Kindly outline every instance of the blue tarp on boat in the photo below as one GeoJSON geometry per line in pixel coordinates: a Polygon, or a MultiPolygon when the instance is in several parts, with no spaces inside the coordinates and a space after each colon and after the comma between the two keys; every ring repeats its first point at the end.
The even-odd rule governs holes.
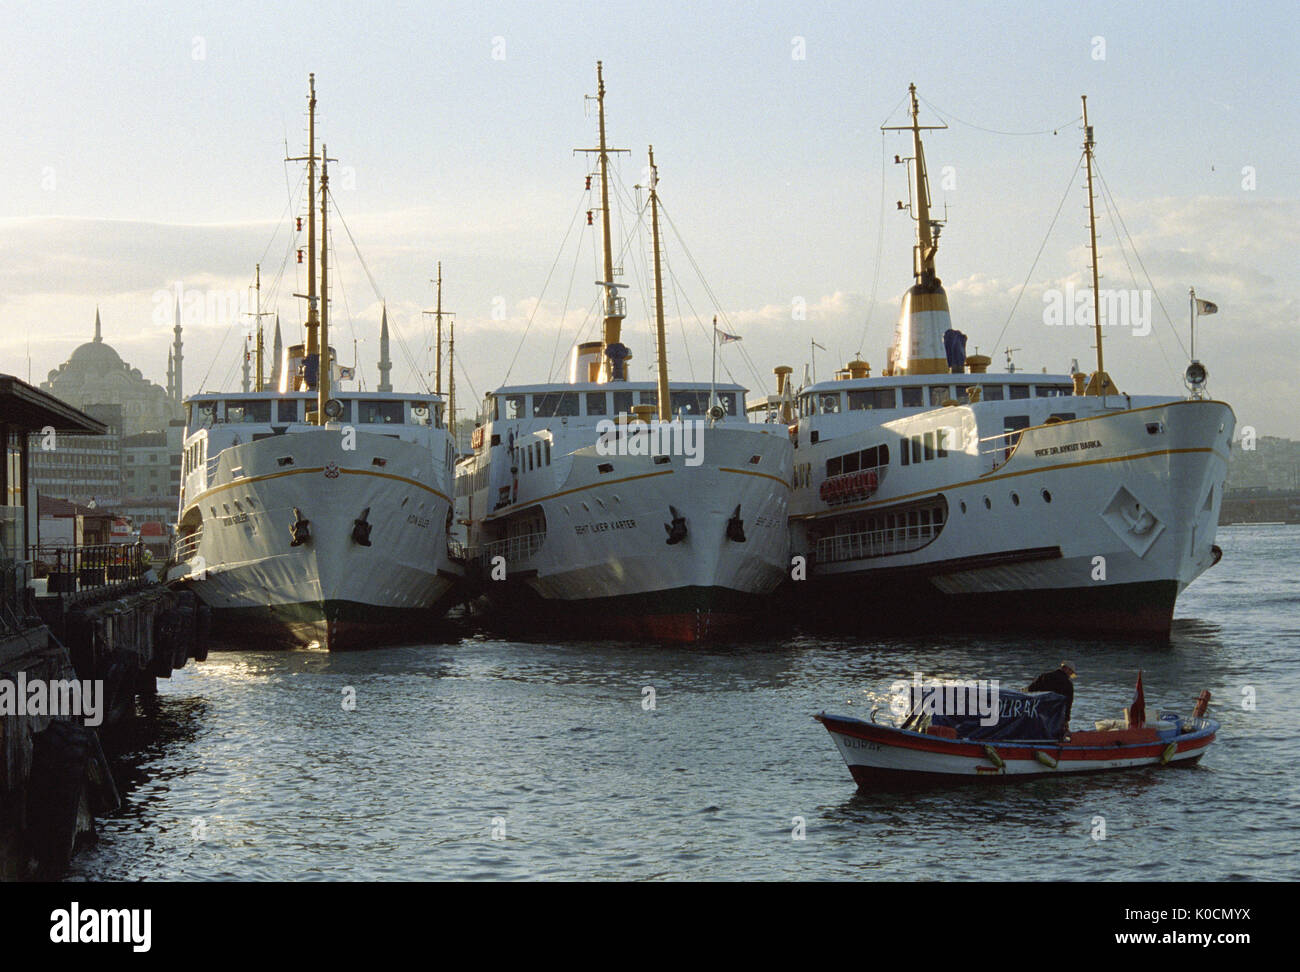
{"type": "Polygon", "coordinates": [[[1059,738],[1064,732],[1067,707],[1065,696],[1052,692],[1030,693],[1000,690],[998,694],[998,719],[994,725],[982,725],[980,715],[948,715],[936,711],[932,716],[932,724],[954,728],[960,738],[984,740],[1015,739],[1031,739],[1038,740],[1059,738]]]}

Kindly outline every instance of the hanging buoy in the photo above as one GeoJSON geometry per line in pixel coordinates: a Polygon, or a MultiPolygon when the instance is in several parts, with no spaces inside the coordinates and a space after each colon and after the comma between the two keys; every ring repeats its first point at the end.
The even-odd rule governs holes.
{"type": "Polygon", "coordinates": [[[994,748],[990,745],[984,745],[983,750],[984,754],[994,766],[1000,770],[1005,768],[1005,763],[994,748]]]}
{"type": "Polygon", "coordinates": [[[1058,765],[1058,761],[1047,753],[1035,750],[1034,754],[1035,758],[1040,764],[1052,769],[1056,769],[1058,765]]]}
{"type": "Polygon", "coordinates": [[[1173,758],[1177,751],[1177,743],[1171,742],[1164,750],[1161,757],[1161,765],[1167,765],[1173,758]]]}

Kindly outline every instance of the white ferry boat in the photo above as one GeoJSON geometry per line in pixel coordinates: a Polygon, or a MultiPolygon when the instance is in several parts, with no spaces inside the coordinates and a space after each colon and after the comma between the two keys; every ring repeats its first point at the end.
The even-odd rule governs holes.
{"type": "Polygon", "coordinates": [[[602,339],[574,348],[568,383],[504,385],[486,397],[480,426],[473,432],[473,454],[460,463],[457,479],[457,508],[494,609],[534,621],[556,621],[567,630],[685,642],[725,635],[752,621],[787,574],[789,543],[787,521],[793,451],[786,425],[748,421],[743,386],[710,382],[669,382],[663,347],[663,314],[653,150],[650,201],[654,238],[659,369],[657,382],[627,381],[625,364],[631,352],[619,341],[625,301],[617,295],[610,239],[603,80],[598,64],[599,152],[603,221],[605,310],[602,339]]]}
{"type": "MultiPolygon", "coordinates": [[[[416,635],[443,611],[464,570],[448,551],[455,455],[439,395],[396,392],[390,387],[387,320],[381,335],[380,391],[337,391],[341,373],[328,342],[328,293],[326,247],[321,246],[317,291],[314,114],[314,79],[309,114],[308,314],[305,343],[285,349],[276,388],[264,383],[259,355],[256,388],[238,393],[202,393],[188,398],[176,548],[167,578],[188,584],[213,611],[213,619],[248,645],[267,639],[288,643],[316,643],[329,650],[375,646],[399,636],[416,635]]],[[[321,235],[325,235],[328,160],[321,159],[321,235]]]]}
{"type": "MultiPolygon", "coordinates": [[[[932,219],[914,85],[911,103],[911,214],[918,222],[913,285],[906,295],[884,375],[872,376],[866,361],[853,361],[833,379],[802,388],[797,395],[795,488],[790,510],[794,553],[808,558],[807,593],[817,617],[845,622],[864,630],[926,626],[1040,628],[1064,634],[1108,632],[1167,637],[1178,593],[1222,556],[1215,540],[1235,418],[1229,405],[1203,397],[1204,367],[1194,361],[1187,371],[1191,399],[1121,393],[1103,369],[1094,228],[1093,288],[1098,364],[1094,374],[988,373],[988,356],[964,356],[964,337],[951,329],[946,295],[936,273],[937,225],[932,219]]],[[[1084,106],[1090,205],[1093,139],[1084,106]]]]}

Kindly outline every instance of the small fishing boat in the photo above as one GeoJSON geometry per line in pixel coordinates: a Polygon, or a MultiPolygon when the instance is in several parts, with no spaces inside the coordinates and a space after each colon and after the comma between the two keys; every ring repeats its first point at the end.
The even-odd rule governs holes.
{"type": "Polygon", "coordinates": [[[1018,778],[1056,774],[1195,764],[1215,739],[1220,723],[1205,716],[1211,693],[1202,692],[1190,717],[1163,710],[1147,725],[1144,705],[1127,708],[1124,719],[1096,723],[1096,729],[1064,733],[1059,739],[1033,729],[1047,728],[1049,720],[1024,719],[1025,706],[1048,708],[1051,703],[1064,703],[1064,698],[1054,693],[1001,692],[999,717],[995,725],[982,726],[977,717],[919,716],[915,711],[898,727],[868,720],[822,712],[814,717],[828,729],[858,786],[888,782],[915,782],[1018,778]]]}

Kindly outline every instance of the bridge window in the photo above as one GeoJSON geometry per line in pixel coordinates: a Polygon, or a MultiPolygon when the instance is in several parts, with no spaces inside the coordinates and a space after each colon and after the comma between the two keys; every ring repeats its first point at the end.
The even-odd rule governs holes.
{"type": "Polygon", "coordinates": [[[911,461],[914,463],[920,463],[922,460],[922,436],[918,434],[911,437],[911,461]]]}
{"type": "Polygon", "coordinates": [[[296,423],[302,421],[301,399],[278,399],[276,403],[276,409],[277,421],[283,423],[296,423]]]}
{"type": "Polygon", "coordinates": [[[985,384],[979,386],[981,390],[981,399],[987,401],[999,401],[1004,399],[1004,386],[997,384],[985,384]]]}
{"type": "Polygon", "coordinates": [[[363,424],[402,424],[404,419],[402,403],[394,401],[362,400],[357,403],[359,408],[359,422],[363,424]]]}
{"type": "Polygon", "coordinates": [[[562,392],[558,393],[547,393],[534,396],[533,418],[546,418],[560,416],[575,416],[579,414],[579,402],[577,392],[562,392]]]}
{"type": "Polygon", "coordinates": [[[505,402],[505,419],[523,419],[526,415],[525,408],[527,395],[507,395],[505,402]]]}
{"type": "Polygon", "coordinates": [[[945,400],[952,398],[951,389],[949,386],[930,386],[930,404],[933,406],[941,406],[945,400]]]}
{"type": "Polygon", "coordinates": [[[924,443],[924,460],[928,461],[934,459],[935,436],[933,431],[928,431],[924,433],[923,441],[924,443]]]}
{"type": "Polygon", "coordinates": [[[634,402],[633,392],[629,391],[617,391],[613,393],[613,405],[615,414],[630,413],[634,402]]]}
{"type": "Polygon", "coordinates": [[[1026,399],[1030,398],[1029,385],[1026,384],[1022,385],[1014,384],[1009,386],[1009,398],[1013,400],[1026,399]]]}
{"type": "Polygon", "coordinates": [[[848,406],[850,411],[859,410],[890,409],[895,407],[895,388],[882,388],[880,389],[854,390],[848,391],[848,406]]]}
{"type": "Polygon", "coordinates": [[[841,396],[837,393],[823,393],[818,396],[818,408],[819,414],[838,414],[841,410],[841,396]]]}
{"type": "Polygon", "coordinates": [[[709,406],[709,393],[701,391],[675,391],[670,393],[671,411],[673,415],[682,414],[686,416],[701,417],[705,415],[709,406]]]}
{"type": "Polygon", "coordinates": [[[919,386],[906,386],[902,388],[902,406],[906,408],[909,407],[923,407],[924,403],[924,389],[919,386]]]}
{"type": "Polygon", "coordinates": [[[606,393],[602,392],[591,392],[586,394],[586,414],[590,416],[602,416],[607,414],[608,403],[606,393]]]}

